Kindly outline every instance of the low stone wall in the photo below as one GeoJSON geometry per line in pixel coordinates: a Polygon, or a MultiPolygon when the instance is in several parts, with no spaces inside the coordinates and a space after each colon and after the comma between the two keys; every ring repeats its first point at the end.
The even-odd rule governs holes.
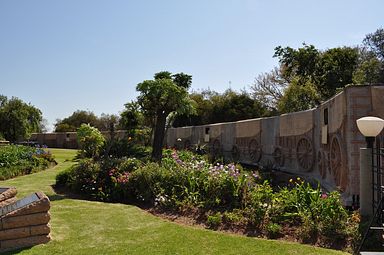
{"type": "Polygon", "coordinates": [[[8,251],[44,243],[50,242],[50,224],[49,226],[50,216],[49,210],[50,208],[50,202],[48,197],[42,192],[37,192],[20,200],[16,200],[15,196],[17,192],[15,188],[0,188],[0,203],[3,205],[0,209],[0,252],[8,251]]]}

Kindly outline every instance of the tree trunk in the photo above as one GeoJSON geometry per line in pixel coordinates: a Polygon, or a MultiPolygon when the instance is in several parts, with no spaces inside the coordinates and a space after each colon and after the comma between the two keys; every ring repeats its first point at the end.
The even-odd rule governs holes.
{"type": "Polygon", "coordinates": [[[167,115],[164,113],[159,113],[156,118],[155,129],[153,142],[152,149],[152,154],[151,156],[154,161],[160,162],[162,157],[162,151],[163,143],[165,132],[166,119],[167,115]]]}

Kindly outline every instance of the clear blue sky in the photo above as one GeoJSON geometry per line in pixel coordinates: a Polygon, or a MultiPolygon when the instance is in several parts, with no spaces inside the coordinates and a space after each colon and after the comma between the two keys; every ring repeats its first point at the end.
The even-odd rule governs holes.
{"type": "Polygon", "coordinates": [[[239,90],[250,85],[258,74],[269,71],[278,63],[273,57],[274,49],[277,45],[299,47],[304,42],[323,49],[341,46],[354,46],[360,44],[366,34],[384,26],[384,0],[324,0],[320,1],[254,0],[197,0],[193,1],[173,0],[132,1],[124,0],[67,0],[63,1],[41,0],[0,0],[0,94],[19,97],[41,109],[45,118],[53,125],[56,119],[66,117],[76,110],[89,110],[98,115],[102,113],[116,114],[123,109],[123,104],[134,99],[137,95],[135,88],[138,82],[149,79],[158,71],[183,72],[193,75],[193,90],[208,88],[221,92],[230,87],[239,90]]]}

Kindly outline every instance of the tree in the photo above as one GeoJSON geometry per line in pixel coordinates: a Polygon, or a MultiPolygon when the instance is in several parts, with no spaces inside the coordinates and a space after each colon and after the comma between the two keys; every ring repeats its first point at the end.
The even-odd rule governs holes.
{"type": "Polygon", "coordinates": [[[273,57],[277,57],[279,60],[280,65],[281,63],[282,76],[289,82],[293,79],[299,79],[299,83],[305,84],[304,83],[309,80],[316,80],[315,76],[317,69],[317,64],[319,60],[320,56],[320,51],[312,45],[308,45],[303,42],[303,47],[296,49],[289,47],[285,47],[279,46],[275,48],[275,52],[273,57]]]}
{"type": "Polygon", "coordinates": [[[47,119],[44,118],[40,121],[39,126],[39,132],[43,133],[47,133],[48,131],[48,126],[49,124],[47,119]]]}
{"type": "Polygon", "coordinates": [[[138,97],[137,101],[144,113],[146,115],[155,119],[154,134],[152,149],[152,160],[160,161],[162,157],[162,147],[165,133],[166,119],[170,113],[176,111],[180,113],[192,112],[191,102],[189,98],[187,89],[190,88],[182,86],[187,83],[177,84],[170,72],[159,72],[154,75],[154,80],[145,80],[137,85],[136,90],[141,93],[138,97]]]}
{"type": "Polygon", "coordinates": [[[250,94],[245,91],[238,92],[228,89],[222,94],[209,90],[205,90],[199,93],[195,92],[190,95],[190,98],[194,101],[196,112],[196,114],[187,116],[188,115],[178,115],[173,123],[174,127],[209,124],[221,122],[228,122],[242,120],[252,118],[256,118],[267,115],[267,109],[261,102],[252,98],[250,94]]]}
{"type": "Polygon", "coordinates": [[[9,101],[5,96],[0,96],[0,133],[2,133],[3,137],[11,142],[16,142],[28,138],[32,132],[38,132],[42,118],[42,114],[40,110],[30,104],[26,104],[21,100],[13,96],[9,101]]]}
{"type": "Polygon", "coordinates": [[[371,51],[375,53],[378,58],[382,61],[384,61],[384,30],[383,28],[379,28],[373,33],[368,34],[363,41],[363,43],[366,47],[370,48],[371,51]]]}
{"type": "Polygon", "coordinates": [[[370,55],[366,57],[361,53],[360,53],[358,66],[357,67],[353,74],[353,78],[352,79],[354,84],[372,84],[384,82],[384,64],[375,56],[371,54],[370,55]]]}
{"type": "Polygon", "coordinates": [[[358,52],[357,48],[345,47],[339,47],[335,48],[329,49],[323,52],[319,61],[317,71],[317,76],[315,80],[317,89],[319,90],[323,100],[325,100],[334,95],[335,95],[338,88],[342,88],[349,84],[353,84],[353,74],[356,69],[358,62],[358,52]]]}
{"type": "Polygon", "coordinates": [[[108,114],[102,113],[100,117],[97,118],[97,121],[96,128],[101,131],[110,131],[111,129],[115,129],[119,122],[119,116],[112,114],[108,114]]]}
{"type": "Polygon", "coordinates": [[[277,113],[277,105],[279,101],[283,95],[283,91],[289,84],[287,80],[283,78],[280,68],[275,67],[274,69],[267,73],[263,73],[256,77],[254,82],[252,86],[250,87],[253,98],[263,104],[272,113],[277,113]]]}
{"type": "Polygon", "coordinates": [[[73,132],[77,130],[81,125],[82,124],[89,124],[92,126],[97,126],[98,124],[98,119],[96,115],[92,112],[91,111],[77,110],[70,116],[61,120],[57,120],[57,122],[55,125],[55,132],[73,132]]]}
{"type": "Polygon", "coordinates": [[[122,113],[121,111],[120,117],[119,126],[123,129],[127,130],[128,134],[128,135],[133,136],[137,128],[142,121],[143,117],[141,113],[139,108],[139,104],[133,101],[128,103],[124,104],[125,108],[122,113]]]}
{"type": "Polygon", "coordinates": [[[322,100],[325,100],[334,95],[338,89],[352,83],[353,74],[356,69],[358,61],[358,52],[356,48],[346,47],[333,48],[325,51],[319,51],[312,45],[305,45],[301,48],[295,49],[289,47],[283,48],[280,46],[275,48],[275,53],[274,57],[278,57],[281,65],[282,75],[289,83],[293,80],[299,85],[304,86],[308,81],[316,87],[320,94],[322,100]]]}
{"type": "Polygon", "coordinates": [[[303,85],[298,82],[298,80],[293,80],[287,88],[285,89],[284,94],[281,98],[278,103],[278,109],[280,113],[286,113],[306,110],[314,107],[319,104],[320,96],[317,91],[315,86],[309,81],[308,81],[303,85]]]}

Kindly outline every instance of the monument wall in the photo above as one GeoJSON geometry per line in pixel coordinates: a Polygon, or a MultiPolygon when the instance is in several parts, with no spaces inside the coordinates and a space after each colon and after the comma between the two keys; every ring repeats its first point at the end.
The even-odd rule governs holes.
{"type": "MultiPolygon", "coordinates": [[[[191,147],[199,145],[206,147],[213,156],[248,164],[271,167],[307,177],[319,181],[326,190],[340,190],[346,204],[352,204],[353,197],[359,196],[359,148],[366,146],[364,138],[357,129],[356,120],[364,116],[375,116],[384,118],[384,86],[379,84],[374,86],[348,86],[341,92],[317,107],[306,111],[296,112],[268,118],[253,119],[227,123],[222,123],[192,127],[175,128],[168,130],[166,141],[167,147],[191,147]]],[[[378,139],[383,139],[381,135],[378,139]]]]}

